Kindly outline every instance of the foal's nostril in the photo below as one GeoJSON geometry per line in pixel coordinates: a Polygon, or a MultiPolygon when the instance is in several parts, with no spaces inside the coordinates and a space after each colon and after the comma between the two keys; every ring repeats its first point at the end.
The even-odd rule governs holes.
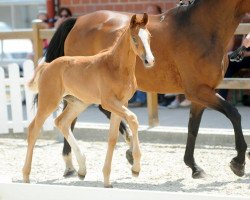
{"type": "Polygon", "coordinates": [[[149,64],[148,60],[145,59],[145,64],[149,64]]]}

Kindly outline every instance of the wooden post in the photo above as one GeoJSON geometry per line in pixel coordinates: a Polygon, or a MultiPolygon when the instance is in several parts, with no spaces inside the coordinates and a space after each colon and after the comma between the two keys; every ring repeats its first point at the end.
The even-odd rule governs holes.
{"type": "Polygon", "coordinates": [[[33,36],[33,40],[34,56],[34,66],[36,67],[38,63],[39,57],[40,59],[43,55],[43,42],[41,38],[40,40],[39,33],[40,28],[41,30],[41,25],[42,21],[38,19],[32,21],[33,36]]]}
{"type": "Polygon", "coordinates": [[[153,93],[147,92],[147,104],[149,120],[149,126],[152,127],[157,126],[159,125],[158,110],[158,100],[157,93],[153,93]]]}

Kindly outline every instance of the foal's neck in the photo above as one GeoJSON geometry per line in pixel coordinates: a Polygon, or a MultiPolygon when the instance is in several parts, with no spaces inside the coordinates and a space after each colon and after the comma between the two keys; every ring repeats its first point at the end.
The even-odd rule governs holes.
{"type": "Polygon", "coordinates": [[[133,50],[131,45],[130,38],[130,32],[128,27],[122,34],[116,43],[111,50],[111,56],[113,61],[114,67],[118,68],[123,71],[130,72],[134,72],[135,65],[136,61],[136,55],[133,50]]]}

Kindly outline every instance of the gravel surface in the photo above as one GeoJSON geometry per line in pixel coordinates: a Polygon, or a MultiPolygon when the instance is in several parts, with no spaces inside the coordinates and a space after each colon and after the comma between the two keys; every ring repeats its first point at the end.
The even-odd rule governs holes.
{"type": "MultiPolygon", "coordinates": [[[[229,168],[229,163],[236,154],[234,147],[210,146],[198,146],[195,152],[196,162],[207,172],[207,177],[199,180],[195,180],[191,178],[191,170],[183,163],[183,158],[185,146],[181,144],[168,144],[146,143],[141,143],[142,157],[142,170],[138,178],[132,177],[129,165],[125,158],[125,152],[127,148],[124,143],[119,142],[115,150],[114,155],[111,175],[111,179],[115,188],[162,191],[202,193],[221,195],[250,196],[250,160],[246,160],[246,167],[245,176],[241,178],[234,175],[229,168]]],[[[64,164],[61,154],[63,143],[53,140],[45,140],[39,139],[36,145],[34,153],[31,175],[31,182],[45,184],[70,185],[88,187],[103,187],[102,167],[104,162],[107,143],[103,142],[88,142],[78,141],[81,148],[87,158],[87,174],[84,181],[78,179],[78,175],[74,175],[69,178],[63,178],[64,164]]],[[[6,178],[16,182],[22,182],[21,170],[24,162],[27,144],[25,140],[19,139],[0,138],[0,179],[6,178]]],[[[73,163],[77,166],[75,158],[73,163]]]]}

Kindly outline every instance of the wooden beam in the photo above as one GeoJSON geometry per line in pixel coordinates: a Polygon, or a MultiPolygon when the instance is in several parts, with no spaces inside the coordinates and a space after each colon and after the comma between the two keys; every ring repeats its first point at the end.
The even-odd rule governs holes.
{"type": "Polygon", "coordinates": [[[16,30],[8,32],[0,32],[0,40],[11,39],[32,39],[32,29],[25,29],[21,30],[16,30]]]}
{"type": "Polygon", "coordinates": [[[42,26],[41,25],[42,21],[40,20],[35,20],[32,22],[33,36],[33,41],[34,57],[34,65],[36,66],[38,64],[38,60],[43,56],[43,42],[41,38],[40,40],[39,33],[39,28],[40,30],[42,26]]]}
{"type": "Polygon", "coordinates": [[[56,29],[40,29],[39,32],[39,38],[42,39],[51,39],[52,38],[54,34],[56,29]]]}
{"type": "Polygon", "coordinates": [[[148,122],[150,127],[158,126],[159,125],[158,110],[158,98],[157,93],[153,93],[147,92],[147,102],[148,114],[148,118],[149,122],[148,122]]]}
{"type": "Polygon", "coordinates": [[[250,78],[224,78],[224,79],[221,83],[217,88],[220,89],[250,89],[250,78]]]}
{"type": "Polygon", "coordinates": [[[236,30],[235,34],[237,35],[241,35],[248,34],[250,31],[250,23],[243,23],[239,24],[239,25],[236,30]]]}

